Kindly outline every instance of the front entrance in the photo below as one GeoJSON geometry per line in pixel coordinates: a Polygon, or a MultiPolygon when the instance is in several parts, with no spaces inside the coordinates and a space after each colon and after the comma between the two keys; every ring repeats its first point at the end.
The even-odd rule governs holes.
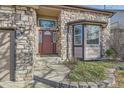
{"type": "Polygon", "coordinates": [[[43,31],[39,31],[39,52],[42,56],[43,55],[56,54],[56,40],[55,42],[56,35],[55,34],[57,33],[52,31],[46,30],[43,31]]]}

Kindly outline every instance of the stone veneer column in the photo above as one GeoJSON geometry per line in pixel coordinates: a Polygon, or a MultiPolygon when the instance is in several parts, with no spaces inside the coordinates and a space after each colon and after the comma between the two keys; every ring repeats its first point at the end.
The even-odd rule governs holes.
{"type": "Polygon", "coordinates": [[[1,19],[0,23],[0,27],[15,27],[16,29],[16,79],[17,81],[26,80],[32,80],[32,73],[33,75],[32,70],[33,66],[34,44],[33,46],[34,38],[36,23],[36,13],[34,9],[26,7],[20,6],[0,6],[0,17],[1,19]]]}
{"type": "Polygon", "coordinates": [[[24,7],[24,9],[19,10],[20,8],[19,6],[16,10],[16,15],[20,15],[21,17],[22,18],[18,21],[16,21],[16,26],[20,28],[16,31],[18,31],[17,42],[17,63],[16,74],[16,78],[18,81],[21,80],[32,80],[33,72],[34,55],[35,51],[34,46],[35,48],[34,44],[35,36],[34,38],[36,27],[36,14],[35,10],[32,10],[34,9],[24,7]],[[22,32],[21,34],[20,31],[22,32]],[[21,28],[21,30],[19,29],[21,28]]]}
{"type": "Polygon", "coordinates": [[[102,53],[103,57],[107,56],[105,54],[105,52],[108,48],[109,50],[110,40],[110,35],[111,37],[110,32],[110,17],[108,20],[108,25],[104,28],[102,30],[102,34],[101,32],[102,38],[101,36],[102,40],[101,38],[102,46],[102,53]]]}
{"type": "MultiPolygon", "coordinates": [[[[97,13],[89,12],[81,12],[78,10],[65,9],[61,10],[60,16],[60,20],[61,26],[60,24],[61,38],[61,56],[64,61],[66,58],[67,52],[66,54],[67,46],[67,37],[66,39],[67,33],[64,32],[64,31],[66,27],[65,27],[68,22],[73,21],[81,20],[85,19],[83,20],[95,21],[108,22],[107,28],[106,26],[104,29],[103,38],[103,42],[102,46],[103,44],[103,49],[104,49],[108,46],[106,42],[108,38],[105,38],[109,36],[104,34],[106,33],[107,34],[108,34],[110,29],[109,28],[109,24],[110,26],[109,21],[109,16],[97,13]]],[[[70,27],[69,36],[69,57],[71,60],[72,54],[72,39],[71,41],[72,37],[71,38],[72,34],[72,30],[70,26],[69,29],[70,27]]]]}

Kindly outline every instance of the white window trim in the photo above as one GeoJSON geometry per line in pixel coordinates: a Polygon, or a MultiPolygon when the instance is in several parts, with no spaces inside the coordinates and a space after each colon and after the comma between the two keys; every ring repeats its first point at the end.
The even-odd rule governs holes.
{"type": "Polygon", "coordinates": [[[83,33],[82,29],[83,31],[82,26],[83,25],[74,25],[74,45],[82,45],[83,40],[82,42],[83,39],[82,38],[82,31],[83,33]],[[81,34],[79,35],[75,35],[75,26],[80,26],[81,28],[81,34]],[[81,43],[79,44],[75,44],[75,36],[81,36],[81,43]]]}

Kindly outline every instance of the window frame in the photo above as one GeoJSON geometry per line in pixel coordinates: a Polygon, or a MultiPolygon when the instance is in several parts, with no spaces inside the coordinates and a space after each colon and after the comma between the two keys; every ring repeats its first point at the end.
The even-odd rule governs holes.
{"type": "MultiPolygon", "coordinates": [[[[82,46],[83,42],[82,37],[83,39],[82,33],[83,35],[83,29],[82,24],[75,24],[74,27],[74,36],[73,34],[74,38],[74,46],[82,46]],[[81,28],[81,32],[79,36],[80,36],[81,43],[80,44],[76,44],[75,41],[75,28],[76,26],[80,26],[81,28]]],[[[76,34],[76,36],[77,36],[77,35],[76,34]]]]}
{"type": "Polygon", "coordinates": [[[45,29],[53,29],[57,28],[57,20],[56,19],[44,18],[38,18],[38,26],[45,29]],[[56,22],[55,23],[55,27],[41,27],[40,24],[40,20],[48,20],[56,22]]]}

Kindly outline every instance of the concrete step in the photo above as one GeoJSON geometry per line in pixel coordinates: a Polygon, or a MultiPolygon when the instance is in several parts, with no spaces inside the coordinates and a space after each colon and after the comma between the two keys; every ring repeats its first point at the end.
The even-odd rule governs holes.
{"type": "Polygon", "coordinates": [[[36,57],[36,60],[38,63],[43,62],[52,62],[57,63],[61,62],[61,58],[59,57],[36,57]]]}

